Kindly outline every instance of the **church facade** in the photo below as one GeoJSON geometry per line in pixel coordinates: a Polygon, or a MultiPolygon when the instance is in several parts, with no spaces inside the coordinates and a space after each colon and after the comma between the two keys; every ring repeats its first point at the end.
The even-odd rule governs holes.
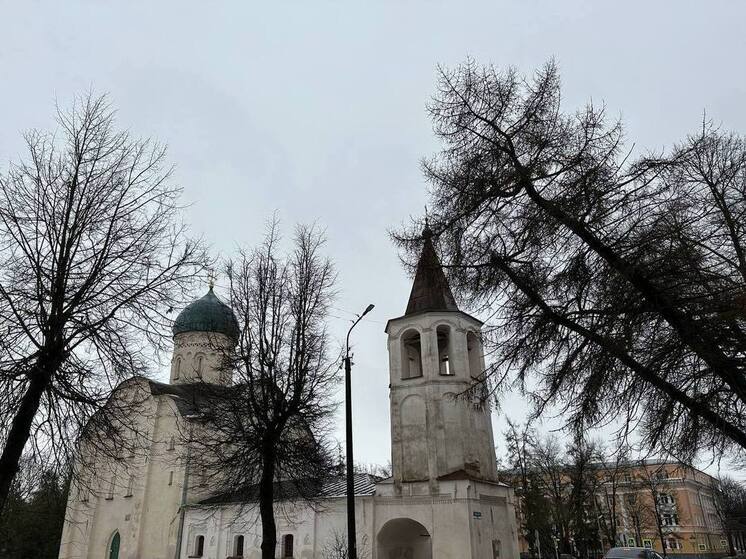
{"type": "MultiPolygon", "coordinates": [[[[484,370],[479,321],[458,309],[435,252],[430,232],[425,230],[425,241],[405,314],[387,323],[391,423],[392,477],[384,480],[360,473],[355,480],[358,552],[362,559],[403,559],[518,558],[518,544],[513,492],[507,485],[498,482],[490,410],[464,397],[484,370]]],[[[211,291],[181,312],[174,325],[174,356],[169,384],[134,378],[115,392],[124,394],[136,388],[144,392],[149,413],[138,419],[153,436],[147,456],[117,463],[96,490],[70,496],[60,558],[157,558],[162,559],[260,557],[261,531],[257,508],[240,493],[214,495],[189,466],[189,449],[177,444],[175,436],[199,413],[198,380],[225,387],[231,382],[215,363],[214,336],[230,345],[237,327],[231,311],[211,291]]],[[[343,478],[331,478],[324,484],[315,506],[291,501],[277,503],[278,558],[331,559],[344,549],[346,538],[345,486],[343,478]]]]}

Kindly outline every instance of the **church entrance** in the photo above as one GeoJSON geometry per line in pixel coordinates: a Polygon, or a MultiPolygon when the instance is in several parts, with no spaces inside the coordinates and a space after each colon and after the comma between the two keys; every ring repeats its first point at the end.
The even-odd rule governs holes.
{"type": "Polygon", "coordinates": [[[118,531],[112,536],[109,547],[109,551],[107,559],[119,559],[120,535],[118,531]]]}
{"type": "Polygon", "coordinates": [[[420,523],[408,518],[398,518],[386,522],[379,532],[377,538],[377,559],[432,559],[432,547],[430,534],[426,528],[420,523]]]}

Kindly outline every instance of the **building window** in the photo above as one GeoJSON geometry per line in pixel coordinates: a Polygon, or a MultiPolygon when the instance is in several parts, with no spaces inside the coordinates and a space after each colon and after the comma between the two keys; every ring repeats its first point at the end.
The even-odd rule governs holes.
{"type": "Polygon", "coordinates": [[[628,547],[634,547],[636,546],[636,542],[634,538],[628,538],[627,543],[628,547]]]}
{"type": "Polygon", "coordinates": [[[182,361],[180,356],[175,358],[173,368],[174,366],[174,373],[173,377],[175,380],[179,379],[181,371],[181,363],[182,361]]]}
{"type": "Polygon", "coordinates": [[[173,485],[173,481],[174,473],[173,471],[169,471],[169,477],[168,484],[169,486],[173,485]]]}
{"type": "Polygon", "coordinates": [[[451,342],[450,327],[443,325],[437,327],[436,332],[437,336],[439,363],[439,375],[452,376],[454,374],[450,357],[452,353],[451,348],[451,342]]]}
{"type": "Polygon", "coordinates": [[[196,359],[196,373],[198,378],[202,378],[203,370],[203,364],[204,356],[202,355],[198,355],[196,359]]]}
{"type": "Polygon", "coordinates": [[[672,550],[677,550],[682,548],[681,543],[677,540],[673,538],[671,538],[666,540],[666,545],[667,549],[672,550]]]}
{"type": "Polygon", "coordinates": [[[643,547],[650,549],[652,549],[652,540],[650,539],[642,539],[643,547]]]}
{"type": "Polygon", "coordinates": [[[114,496],[115,479],[115,475],[112,475],[106,497],[106,500],[112,500],[114,496]]]}
{"type": "Polygon", "coordinates": [[[234,544],[233,557],[243,557],[244,553],[244,535],[239,535],[234,538],[234,544]]]}
{"type": "Polygon", "coordinates": [[[175,449],[175,437],[173,436],[171,436],[168,443],[167,450],[172,451],[175,449]]]}
{"type": "Polygon", "coordinates": [[[722,548],[726,548],[728,545],[728,544],[727,540],[723,539],[720,540],[720,545],[722,548]]]}
{"type": "Polygon", "coordinates": [[[698,546],[699,550],[702,551],[706,551],[707,549],[707,545],[704,543],[699,543],[698,546]]]}
{"type": "Polygon", "coordinates": [[[661,524],[664,526],[678,526],[678,518],[677,514],[671,513],[665,513],[661,515],[661,524]]]}
{"type": "Polygon", "coordinates": [[[421,377],[422,373],[421,342],[419,331],[414,330],[409,330],[403,334],[401,339],[402,347],[402,379],[407,379],[421,377]]]}
{"type": "Polygon", "coordinates": [[[193,554],[192,557],[202,557],[204,552],[204,539],[205,539],[203,535],[199,535],[195,538],[193,554]]]}
{"type": "Polygon", "coordinates": [[[628,483],[631,483],[632,481],[632,477],[630,473],[625,473],[624,476],[624,481],[628,483]]]}
{"type": "Polygon", "coordinates": [[[293,558],[293,535],[289,534],[283,537],[283,554],[282,556],[284,559],[293,558]]]}
{"type": "Polygon", "coordinates": [[[131,497],[133,493],[133,489],[135,477],[134,475],[130,475],[126,491],[124,496],[127,497],[131,497]]]}

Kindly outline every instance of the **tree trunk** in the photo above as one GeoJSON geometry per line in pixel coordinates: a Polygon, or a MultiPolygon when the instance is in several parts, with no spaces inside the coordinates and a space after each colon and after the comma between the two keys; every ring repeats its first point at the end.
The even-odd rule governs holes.
{"type": "Polygon", "coordinates": [[[261,555],[262,559],[274,559],[277,543],[276,525],[274,515],[274,480],[275,462],[274,447],[271,443],[265,446],[265,453],[263,457],[263,468],[259,490],[259,497],[260,515],[262,527],[262,532],[261,555]]]}
{"type": "Polygon", "coordinates": [[[14,417],[0,461],[0,511],[2,511],[7,500],[13,480],[19,469],[19,463],[30,434],[30,430],[39,407],[42,396],[49,383],[51,376],[50,368],[37,365],[30,376],[30,382],[27,390],[14,417]]]}

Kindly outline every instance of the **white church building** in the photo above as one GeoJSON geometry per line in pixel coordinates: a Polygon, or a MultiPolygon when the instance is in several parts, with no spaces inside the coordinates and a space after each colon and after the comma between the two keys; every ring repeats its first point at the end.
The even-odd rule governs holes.
{"type": "MultiPolygon", "coordinates": [[[[360,473],[355,479],[358,553],[361,559],[517,559],[519,554],[513,492],[498,480],[490,411],[457,396],[468,389],[485,368],[480,338],[481,322],[458,309],[434,249],[428,230],[405,314],[387,322],[389,373],[390,399],[392,476],[386,480],[360,473]]],[[[132,418],[132,427],[148,433],[149,449],[142,455],[125,456],[109,464],[96,463],[97,481],[70,494],[59,559],[188,559],[260,558],[261,528],[258,512],[246,488],[218,496],[190,464],[190,449],[181,444],[179,435],[199,413],[205,381],[219,390],[232,382],[218,366],[214,339],[232,345],[239,329],[233,313],[211,290],[203,297],[186,307],[174,321],[174,350],[169,384],[141,378],[132,379],[119,386],[112,398],[133,398],[132,394],[143,394],[143,412],[132,418]]],[[[290,500],[277,505],[278,558],[336,559],[335,546],[346,541],[345,484],[343,478],[331,478],[320,488],[320,501],[313,506],[290,500]]],[[[86,460],[78,462],[80,479],[86,479],[86,460]]]]}

